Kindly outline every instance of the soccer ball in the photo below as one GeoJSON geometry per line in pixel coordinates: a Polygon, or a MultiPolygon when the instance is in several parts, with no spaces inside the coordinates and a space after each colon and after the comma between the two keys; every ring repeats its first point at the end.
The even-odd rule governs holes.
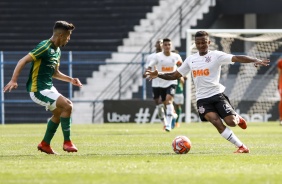
{"type": "Polygon", "coordinates": [[[186,154],[190,151],[191,147],[191,142],[188,137],[184,136],[178,136],[173,140],[172,145],[173,151],[177,154],[186,154]]]}

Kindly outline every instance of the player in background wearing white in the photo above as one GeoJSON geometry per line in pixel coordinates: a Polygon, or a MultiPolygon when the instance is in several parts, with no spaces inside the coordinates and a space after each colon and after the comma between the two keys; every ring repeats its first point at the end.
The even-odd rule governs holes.
{"type": "Polygon", "coordinates": [[[261,65],[262,66],[268,66],[270,61],[267,59],[262,60],[244,55],[239,55],[237,56],[219,51],[210,51],[209,48],[210,42],[208,33],[204,31],[198,31],[195,35],[195,42],[198,52],[188,57],[181,66],[176,71],[168,73],[159,73],[158,70],[152,71],[147,71],[146,74],[151,79],[158,77],[167,80],[174,80],[183,76],[185,76],[191,71],[196,90],[196,95],[198,112],[202,121],[208,121],[212,123],[220,134],[238,148],[234,153],[249,153],[249,150],[225,124],[232,127],[239,126],[243,129],[247,128],[246,121],[235,112],[228,99],[223,93],[225,89],[223,85],[219,83],[221,69],[221,65],[226,64],[234,64],[234,62],[247,63],[254,63],[255,66],[261,65]],[[223,119],[225,123],[223,123],[221,119],[223,119]]]}
{"type": "MultiPolygon", "coordinates": [[[[155,103],[158,110],[158,117],[161,121],[164,127],[166,125],[166,121],[165,114],[164,105],[161,99],[159,83],[159,79],[157,78],[152,80],[152,85],[153,99],[155,103]]],[[[160,39],[156,41],[155,46],[155,52],[151,54],[146,58],[146,62],[145,66],[146,70],[153,70],[156,68],[149,67],[149,64],[152,59],[153,61],[157,53],[162,52],[163,41],[164,40],[160,39]]],[[[143,76],[145,79],[145,72],[143,76]]]]}
{"type": "MultiPolygon", "coordinates": [[[[148,67],[157,69],[159,71],[166,73],[175,71],[177,68],[177,63],[182,63],[182,60],[179,54],[171,52],[172,44],[170,39],[166,38],[164,39],[163,40],[163,52],[157,53],[154,58],[150,62],[148,67]]],[[[161,96],[162,101],[166,107],[166,119],[167,121],[165,127],[165,129],[168,133],[171,129],[171,125],[174,114],[176,116],[173,104],[173,97],[175,93],[175,89],[177,84],[177,80],[168,81],[163,79],[159,79],[160,94],[161,96]]]]}

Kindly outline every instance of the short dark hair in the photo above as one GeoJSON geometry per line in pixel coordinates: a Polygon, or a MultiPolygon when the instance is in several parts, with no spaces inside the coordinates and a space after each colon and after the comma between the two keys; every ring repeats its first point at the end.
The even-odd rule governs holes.
{"type": "Polygon", "coordinates": [[[164,42],[170,42],[172,41],[168,38],[164,38],[163,41],[164,42]]]}
{"type": "Polygon", "coordinates": [[[159,39],[155,42],[163,42],[163,39],[159,39]]]}
{"type": "Polygon", "coordinates": [[[65,21],[56,21],[54,26],[53,29],[53,30],[62,29],[66,31],[71,31],[75,29],[75,26],[71,23],[69,23],[65,21]]]}
{"type": "Polygon", "coordinates": [[[209,36],[209,34],[205,31],[197,31],[195,35],[195,39],[196,37],[209,36]]]}

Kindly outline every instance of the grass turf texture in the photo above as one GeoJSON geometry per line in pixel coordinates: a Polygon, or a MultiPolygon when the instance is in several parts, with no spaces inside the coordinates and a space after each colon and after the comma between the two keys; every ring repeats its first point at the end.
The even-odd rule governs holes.
{"type": "Polygon", "coordinates": [[[210,123],[201,123],[181,124],[181,128],[175,128],[171,133],[163,132],[161,124],[114,124],[92,125],[72,125],[72,138],[79,150],[77,153],[67,153],[62,150],[63,137],[60,127],[52,142],[52,148],[61,155],[49,155],[37,151],[37,145],[41,140],[45,131],[46,125],[40,124],[8,125],[0,126],[0,138],[1,144],[0,159],[0,183],[65,183],[69,184],[74,183],[142,183],[146,184],[151,183],[195,183],[199,184],[204,183],[212,184],[225,183],[264,184],[281,183],[282,159],[282,129],[277,122],[268,123],[249,123],[248,130],[243,130],[238,127],[231,128],[234,132],[250,149],[251,154],[233,154],[236,148],[230,143],[222,138],[210,123]],[[171,147],[172,140],[178,135],[186,135],[192,141],[192,148],[187,155],[178,155],[174,153],[171,147]]]}

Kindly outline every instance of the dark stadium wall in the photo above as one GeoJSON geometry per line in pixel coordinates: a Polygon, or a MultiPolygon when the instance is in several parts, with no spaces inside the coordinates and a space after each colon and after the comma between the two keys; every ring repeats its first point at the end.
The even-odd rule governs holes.
{"type": "Polygon", "coordinates": [[[247,0],[249,1],[243,0],[216,0],[216,5],[213,10],[216,17],[214,23],[208,28],[220,28],[225,29],[234,28],[240,29],[245,28],[244,23],[246,14],[256,14],[256,29],[281,29],[282,27],[281,21],[282,15],[281,9],[282,5],[282,1],[276,0],[269,1],[261,0],[247,0]]]}
{"type": "Polygon", "coordinates": [[[276,0],[269,1],[261,0],[216,0],[216,7],[211,7],[208,13],[204,15],[203,19],[198,21],[196,26],[191,28],[198,29],[210,29],[208,28],[217,29],[241,29],[245,28],[245,14],[256,14],[256,29],[282,29],[281,19],[282,21],[282,14],[281,9],[282,5],[282,1],[276,0]]]}
{"type": "MultiPolygon", "coordinates": [[[[245,28],[244,25],[244,18],[245,14],[220,14],[219,16],[213,23],[209,28],[216,29],[241,29],[245,28]]],[[[275,14],[256,14],[256,28],[259,29],[281,29],[282,27],[281,21],[282,19],[282,13],[277,13],[275,14]]]]}
{"type": "Polygon", "coordinates": [[[282,1],[280,0],[216,0],[216,7],[224,14],[243,14],[248,13],[265,14],[281,13],[281,9],[282,1]]]}

